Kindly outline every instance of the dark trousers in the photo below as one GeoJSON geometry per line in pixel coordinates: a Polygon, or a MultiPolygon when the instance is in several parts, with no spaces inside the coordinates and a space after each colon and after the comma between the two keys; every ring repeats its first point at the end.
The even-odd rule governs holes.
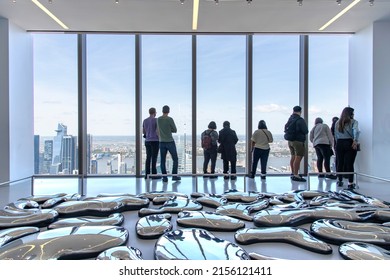
{"type": "Polygon", "coordinates": [[[314,147],[316,152],[317,158],[317,168],[319,172],[323,172],[323,166],[324,166],[327,173],[331,172],[330,167],[331,150],[331,146],[326,144],[319,144],[314,147]]]}
{"type": "Polygon", "coordinates": [[[230,172],[231,170],[230,174],[235,174],[237,172],[236,169],[236,159],[232,160],[227,160],[223,159],[223,173],[228,174],[229,172],[229,162],[230,164],[230,172]]]}
{"type": "Polygon", "coordinates": [[[166,157],[168,152],[169,152],[171,156],[173,161],[172,174],[177,174],[178,172],[178,158],[176,146],[174,141],[170,142],[160,142],[160,160],[161,170],[162,174],[167,174],[166,165],[166,157]]]}
{"type": "Polygon", "coordinates": [[[207,173],[208,166],[210,159],[211,161],[211,173],[213,174],[215,173],[215,169],[217,156],[217,149],[216,147],[214,148],[213,146],[213,148],[205,150],[204,151],[204,155],[203,172],[206,173],[207,173]]]}
{"type": "MultiPolygon", "coordinates": [[[[354,172],[354,164],[357,153],[357,151],[352,148],[353,139],[339,139],[338,138],[336,147],[337,165],[337,172],[354,172]]],[[[355,174],[350,174],[349,176],[348,174],[348,179],[349,183],[353,183],[354,175],[355,174]]],[[[343,177],[342,173],[341,175],[338,175],[339,180],[341,181],[343,177]]]]}
{"type": "Polygon", "coordinates": [[[251,175],[254,176],[256,175],[256,171],[259,160],[260,160],[261,172],[261,174],[266,174],[268,158],[269,158],[270,149],[265,149],[255,148],[253,152],[252,166],[252,170],[251,175]]]}
{"type": "Polygon", "coordinates": [[[146,154],[145,169],[145,173],[146,175],[151,174],[151,170],[152,172],[152,174],[157,174],[157,167],[156,169],[157,164],[157,160],[159,149],[159,141],[145,141],[146,154]]]}

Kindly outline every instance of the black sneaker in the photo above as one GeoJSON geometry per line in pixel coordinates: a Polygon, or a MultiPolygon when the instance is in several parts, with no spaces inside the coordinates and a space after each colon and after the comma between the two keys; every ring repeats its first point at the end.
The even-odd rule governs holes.
{"type": "Polygon", "coordinates": [[[163,183],[164,182],[168,182],[168,178],[165,176],[163,177],[162,178],[163,183]]]}
{"type": "Polygon", "coordinates": [[[306,182],[306,179],[305,179],[301,177],[293,176],[291,179],[294,181],[302,182],[306,182]]]}
{"type": "Polygon", "coordinates": [[[219,177],[216,175],[212,175],[208,177],[211,179],[217,179],[219,177]]]}
{"type": "Polygon", "coordinates": [[[229,176],[224,176],[224,180],[229,180],[229,176]]]}
{"type": "Polygon", "coordinates": [[[356,184],[354,183],[349,183],[348,185],[348,189],[351,190],[356,189],[356,184]]]}
{"type": "Polygon", "coordinates": [[[318,178],[324,178],[326,176],[324,174],[320,174],[319,173],[318,178]]]}
{"type": "Polygon", "coordinates": [[[266,176],[265,175],[261,175],[261,180],[266,180],[266,176]]]}
{"type": "Polygon", "coordinates": [[[172,179],[174,181],[180,181],[181,179],[181,177],[179,176],[173,176],[172,179]]]}
{"type": "Polygon", "coordinates": [[[255,176],[251,174],[247,174],[246,177],[253,179],[255,178],[255,176]]]}
{"type": "Polygon", "coordinates": [[[338,187],[342,187],[343,185],[343,181],[338,181],[337,184],[338,187]]]}
{"type": "Polygon", "coordinates": [[[231,176],[230,179],[232,180],[236,180],[238,178],[235,176],[231,176]]]}
{"type": "Polygon", "coordinates": [[[329,174],[325,176],[328,180],[329,179],[336,180],[337,178],[337,176],[333,174],[329,174]]]}

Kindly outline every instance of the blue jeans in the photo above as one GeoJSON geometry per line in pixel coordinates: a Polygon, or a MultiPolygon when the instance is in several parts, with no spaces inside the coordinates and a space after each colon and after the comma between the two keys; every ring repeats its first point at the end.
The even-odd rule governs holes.
{"type": "Polygon", "coordinates": [[[160,148],[161,170],[162,174],[167,174],[166,165],[166,157],[168,152],[169,152],[171,156],[173,161],[172,174],[177,174],[178,172],[178,158],[176,146],[174,141],[170,142],[160,142],[160,148]]]}
{"type": "Polygon", "coordinates": [[[261,174],[265,175],[266,174],[268,158],[269,157],[270,149],[265,149],[255,148],[253,152],[252,172],[251,176],[255,176],[258,163],[259,159],[260,160],[261,168],[261,174]]]}

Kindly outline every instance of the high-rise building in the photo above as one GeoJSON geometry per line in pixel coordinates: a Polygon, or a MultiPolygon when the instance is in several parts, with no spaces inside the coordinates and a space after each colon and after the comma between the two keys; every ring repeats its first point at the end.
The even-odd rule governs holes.
{"type": "Polygon", "coordinates": [[[75,165],[76,145],[76,138],[70,135],[64,135],[62,139],[61,156],[61,160],[62,170],[63,174],[73,174],[73,170],[75,169],[75,165]]]}
{"type": "Polygon", "coordinates": [[[38,135],[34,135],[34,174],[39,174],[40,166],[40,152],[39,148],[40,142],[40,136],[38,135]]]}
{"type": "Polygon", "coordinates": [[[68,134],[67,133],[67,126],[59,122],[57,130],[55,130],[57,134],[54,138],[53,141],[53,146],[52,163],[52,167],[50,171],[50,174],[57,174],[62,171],[61,163],[62,157],[61,150],[62,152],[62,145],[63,137],[68,134]]]}
{"type": "Polygon", "coordinates": [[[52,163],[53,145],[53,140],[45,140],[44,142],[44,146],[43,159],[41,173],[39,174],[49,174],[50,172],[51,167],[52,163]]]}

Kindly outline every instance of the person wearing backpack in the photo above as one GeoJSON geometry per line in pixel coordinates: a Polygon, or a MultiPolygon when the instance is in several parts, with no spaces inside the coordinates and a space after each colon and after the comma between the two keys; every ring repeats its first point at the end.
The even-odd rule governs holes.
{"type": "Polygon", "coordinates": [[[302,109],[300,106],[294,106],[292,114],[285,125],[285,133],[284,138],[288,141],[288,145],[291,154],[290,165],[292,171],[291,178],[294,181],[302,182],[306,182],[306,179],[302,178],[299,174],[299,170],[301,161],[304,156],[305,152],[305,143],[307,134],[309,133],[307,125],[305,120],[301,117],[302,109]]]}
{"type": "Polygon", "coordinates": [[[210,177],[210,179],[214,179],[218,177],[214,175],[209,176],[208,170],[208,166],[211,159],[210,173],[213,174],[215,173],[215,169],[217,156],[217,148],[218,144],[217,141],[219,136],[217,131],[216,130],[217,127],[215,122],[211,121],[208,126],[208,129],[201,133],[201,145],[203,149],[204,156],[204,160],[203,167],[204,177],[210,177]]]}

